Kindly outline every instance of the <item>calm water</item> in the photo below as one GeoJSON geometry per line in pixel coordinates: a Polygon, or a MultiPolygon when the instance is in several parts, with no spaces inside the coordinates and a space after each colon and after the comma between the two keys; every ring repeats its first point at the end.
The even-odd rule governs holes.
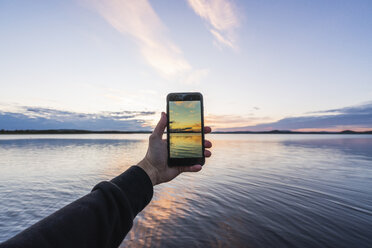
{"type": "MultiPolygon", "coordinates": [[[[171,183],[156,186],[153,201],[136,219],[134,226],[123,242],[122,247],[174,247],[178,246],[217,247],[372,247],[372,136],[340,135],[220,135],[216,134],[207,136],[214,142],[213,154],[200,173],[182,175],[171,183]]],[[[145,153],[147,144],[147,135],[60,135],[6,136],[2,135],[0,141],[0,242],[5,240],[66,204],[89,192],[97,182],[112,178],[140,160],[145,153]]]]}
{"type": "Polygon", "coordinates": [[[203,156],[202,151],[202,134],[200,133],[170,133],[170,157],[173,158],[190,158],[201,157],[203,156]]]}

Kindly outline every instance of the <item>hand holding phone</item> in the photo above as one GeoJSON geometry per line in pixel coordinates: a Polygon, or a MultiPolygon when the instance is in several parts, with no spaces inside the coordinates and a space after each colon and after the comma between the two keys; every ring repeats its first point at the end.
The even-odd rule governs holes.
{"type": "MultiPolygon", "coordinates": [[[[204,140],[204,134],[212,132],[210,127],[204,127],[199,134],[203,132],[203,136],[202,140],[205,141],[201,144],[197,142],[199,148],[201,148],[204,152],[201,154],[192,152],[189,157],[187,157],[185,161],[188,162],[192,161],[194,154],[197,154],[196,162],[201,160],[202,163],[195,163],[192,165],[186,164],[188,165],[174,164],[172,167],[168,166],[169,161],[169,144],[168,139],[166,140],[162,139],[162,137],[166,127],[169,126],[167,115],[163,112],[158,123],[150,137],[148,149],[146,155],[143,160],[138,163],[138,166],[142,168],[146,172],[150,179],[153,185],[154,185],[170,181],[171,180],[183,172],[199,172],[202,168],[201,164],[205,164],[204,163],[204,157],[211,157],[211,151],[204,149],[212,147],[212,143],[208,140],[204,140]]],[[[201,126],[204,126],[203,120],[201,126]]],[[[202,108],[202,102],[201,104],[201,110],[202,108]]],[[[178,160],[172,160],[173,162],[178,160]]]]}

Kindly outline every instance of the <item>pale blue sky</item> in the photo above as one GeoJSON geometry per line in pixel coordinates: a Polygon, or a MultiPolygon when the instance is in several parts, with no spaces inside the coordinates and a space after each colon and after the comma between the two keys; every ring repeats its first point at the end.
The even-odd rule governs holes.
{"type": "MultiPolygon", "coordinates": [[[[198,0],[182,1],[163,0],[151,1],[117,1],[111,0],[101,1],[68,0],[64,1],[0,1],[0,113],[25,113],[25,106],[53,109],[81,113],[100,113],[104,111],[155,111],[157,115],[147,115],[140,118],[151,125],[158,119],[158,112],[164,111],[166,93],[181,91],[200,91],[204,95],[207,122],[216,127],[244,127],[262,123],[273,122],[288,117],[308,116],[310,112],[323,111],[370,103],[372,98],[372,1],[252,1],[234,0],[202,1],[198,0]]],[[[372,127],[372,123],[368,123],[364,127],[372,127]]]]}

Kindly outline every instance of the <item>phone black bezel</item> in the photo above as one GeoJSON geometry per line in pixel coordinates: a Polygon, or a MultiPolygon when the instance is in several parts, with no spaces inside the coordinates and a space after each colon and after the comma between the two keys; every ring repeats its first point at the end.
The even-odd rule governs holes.
{"type": "Polygon", "coordinates": [[[172,167],[173,166],[189,166],[197,164],[204,165],[205,161],[205,157],[204,153],[205,149],[204,142],[204,135],[205,137],[204,130],[204,108],[203,97],[201,93],[197,92],[186,92],[182,93],[171,93],[167,95],[167,119],[168,117],[167,126],[167,133],[168,155],[168,165],[172,167]],[[201,109],[201,122],[202,144],[202,157],[190,158],[170,158],[170,142],[169,123],[169,101],[200,101],[201,109]]]}

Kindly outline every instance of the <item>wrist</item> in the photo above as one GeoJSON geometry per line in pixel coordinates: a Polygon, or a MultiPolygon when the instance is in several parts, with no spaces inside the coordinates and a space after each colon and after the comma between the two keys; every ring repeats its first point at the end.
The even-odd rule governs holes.
{"type": "Polygon", "coordinates": [[[144,170],[150,179],[152,183],[152,184],[154,187],[157,183],[157,171],[155,167],[151,165],[145,157],[144,159],[137,164],[137,166],[138,166],[144,170]]]}

